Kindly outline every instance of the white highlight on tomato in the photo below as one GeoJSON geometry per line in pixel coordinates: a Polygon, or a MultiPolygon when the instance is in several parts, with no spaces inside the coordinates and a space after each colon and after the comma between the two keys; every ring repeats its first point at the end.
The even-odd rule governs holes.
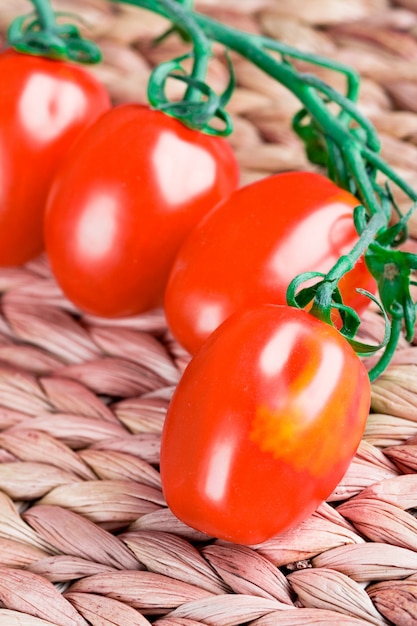
{"type": "Polygon", "coordinates": [[[19,105],[19,115],[26,132],[30,134],[35,142],[41,143],[49,141],[60,135],[65,128],[74,118],[74,112],[78,108],[81,117],[86,106],[85,96],[77,86],[63,79],[58,86],[55,78],[38,73],[29,79],[22,94],[19,105]],[[40,93],[44,94],[42,98],[38,98],[40,93]]]}
{"type": "Polygon", "coordinates": [[[86,203],[86,207],[80,219],[77,230],[77,244],[83,255],[97,259],[103,256],[105,257],[115,244],[115,234],[117,230],[118,218],[118,203],[115,197],[110,194],[96,194],[90,203],[86,203]]]}
{"type": "Polygon", "coordinates": [[[214,184],[216,173],[216,165],[214,160],[201,148],[176,137],[174,133],[168,131],[161,134],[154,149],[152,157],[155,175],[158,180],[158,184],[166,202],[174,206],[191,200],[204,192],[214,184]]]}
{"type": "Polygon", "coordinates": [[[225,490],[230,484],[230,467],[233,455],[235,454],[233,443],[226,439],[224,442],[219,442],[215,450],[211,450],[211,457],[208,466],[204,490],[205,494],[214,502],[221,502],[225,496],[225,490]]]}
{"type": "Polygon", "coordinates": [[[286,275],[288,264],[294,270],[294,276],[305,271],[308,267],[320,272],[326,273],[338,259],[345,246],[347,252],[351,247],[351,240],[347,241],[344,247],[343,239],[346,235],[346,220],[352,221],[352,213],[341,203],[336,202],[325,207],[300,223],[293,226],[279,244],[272,252],[269,263],[269,272],[273,271],[278,275],[286,275]],[[300,250],[296,242],[303,241],[304,248],[300,250]],[[328,224],[332,225],[330,232],[328,224]]]}

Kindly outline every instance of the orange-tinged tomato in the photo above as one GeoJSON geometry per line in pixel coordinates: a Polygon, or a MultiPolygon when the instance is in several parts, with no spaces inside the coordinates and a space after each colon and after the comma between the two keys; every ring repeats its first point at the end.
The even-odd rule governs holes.
{"type": "Polygon", "coordinates": [[[243,544],[259,543],[298,524],[314,511],[333,491],[345,473],[361,440],[370,406],[370,384],[366,369],[349,344],[336,329],[301,310],[285,306],[262,305],[234,313],[213,333],[185,370],[172,399],[164,426],[161,449],[161,474],[163,490],[168,504],[175,515],[188,525],[215,537],[243,544]]]}

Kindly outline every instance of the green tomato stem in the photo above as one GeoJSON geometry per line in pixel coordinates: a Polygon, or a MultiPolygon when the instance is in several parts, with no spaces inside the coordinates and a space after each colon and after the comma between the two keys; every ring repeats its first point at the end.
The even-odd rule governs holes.
{"type": "Polygon", "coordinates": [[[42,29],[46,31],[54,31],[56,27],[56,21],[55,14],[50,4],[49,0],[31,0],[36,12],[39,23],[42,29]]]}
{"type": "MultiPolygon", "coordinates": [[[[192,82],[200,81],[204,81],[207,73],[208,65],[211,52],[211,43],[196,21],[191,16],[189,2],[183,6],[183,4],[174,0],[156,0],[156,4],[160,4],[162,13],[172,22],[181,26],[181,29],[185,30],[190,37],[192,41],[194,49],[193,54],[194,61],[191,73],[192,82]]],[[[191,84],[187,88],[184,99],[190,102],[201,100],[201,91],[191,84]]]]}

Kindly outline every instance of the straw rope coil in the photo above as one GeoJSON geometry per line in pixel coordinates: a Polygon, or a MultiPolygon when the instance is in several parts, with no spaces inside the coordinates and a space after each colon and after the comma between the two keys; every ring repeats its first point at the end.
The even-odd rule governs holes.
{"type": "MultiPolygon", "coordinates": [[[[151,623],[160,626],[212,626],[385,625],[410,626],[417,623],[417,347],[401,343],[390,367],[373,385],[372,413],[362,442],[348,472],[327,502],[298,528],[252,548],[213,541],[176,520],[165,506],[157,470],[161,429],[169,399],[188,358],[168,334],[161,311],[132,318],[109,321],[80,314],[60,293],[43,257],[22,267],[0,270],[0,625],[48,626],[143,626],[151,623]]],[[[381,134],[383,156],[417,188],[417,0],[309,0],[199,0],[195,8],[247,31],[260,31],[305,50],[323,53],[358,69],[363,78],[360,106],[381,134]]],[[[167,28],[165,20],[145,11],[98,0],[53,0],[55,9],[79,14],[88,26],[85,33],[99,42],[105,62],[91,69],[109,88],[114,102],[145,101],[147,79],[153,64],[181,53],[184,45],[172,36],[156,47],[151,42],[167,28]]],[[[238,86],[229,106],[236,128],[230,139],[241,165],[243,184],[282,170],[311,168],[289,124],[299,104],[292,95],[247,62],[234,58],[238,86]]],[[[16,14],[28,11],[26,0],[0,3],[0,32],[16,14]]],[[[221,91],[228,79],[222,60],[216,57],[210,67],[211,86],[221,91]]],[[[380,318],[372,310],[366,314],[362,333],[368,340],[380,336],[380,318]]],[[[339,89],[340,77],[321,69],[319,75],[339,89]]],[[[411,235],[417,238],[417,221],[411,223],[411,235]]]]}

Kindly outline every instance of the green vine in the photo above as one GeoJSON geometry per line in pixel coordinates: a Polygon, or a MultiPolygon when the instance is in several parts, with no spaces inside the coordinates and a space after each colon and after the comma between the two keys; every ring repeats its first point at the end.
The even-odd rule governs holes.
{"type": "MultiPolygon", "coordinates": [[[[194,11],[192,0],[110,0],[116,3],[125,3],[146,9],[167,18],[172,25],[168,32],[177,31],[191,46],[188,54],[162,64],[153,70],[148,87],[148,96],[151,106],[177,118],[192,128],[213,134],[226,135],[232,131],[232,123],[226,107],[234,88],[233,66],[227,53],[232,50],[248,60],[288,89],[299,99],[301,108],[293,120],[293,129],[304,143],[310,161],[325,168],[330,178],[356,196],[360,204],[355,210],[354,219],[360,239],[350,252],[342,257],[326,275],[315,272],[296,277],[288,288],[287,299],[290,305],[302,308],[311,303],[311,313],[332,324],[332,310],[337,308],[342,319],[341,332],[359,354],[368,355],[383,349],[382,357],[369,373],[372,380],[378,376],[390,362],[403,328],[408,341],[414,337],[416,318],[416,306],[411,297],[412,272],[417,268],[417,256],[397,249],[407,235],[407,222],[417,205],[417,192],[380,156],[380,140],[374,127],[357,107],[360,85],[359,75],[351,68],[319,55],[308,54],[261,35],[242,32],[194,11]],[[362,256],[378,284],[381,310],[387,323],[385,336],[379,346],[364,345],[355,339],[360,321],[355,311],[344,305],[338,286],[340,280],[362,256]],[[229,65],[230,79],[224,94],[216,94],[206,80],[214,41],[223,45],[229,65]],[[346,80],[346,94],[339,93],[315,75],[297,70],[297,61],[329,69],[342,74],[346,80]],[[183,81],[186,85],[184,96],[180,101],[170,102],[166,94],[166,83],[169,78],[183,81]],[[390,185],[394,185],[407,195],[411,204],[410,211],[402,217],[393,199],[390,185]],[[183,62],[192,59],[192,70],[188,73],[183,62]],[[378,173],[387,178],[385,186],[378,183],[378,173]],[[312,277],[318,281],[312,286],[302,287],[312,277]],[[390,221],[396,213],[399,222],[393,226],[390,221]]],[[[20,39],[21,21],[11,26],[11,38],[19,49],[50,49],[51,56],[63,54],[62,44],[57,39],[68,40],[76,53],[80,45],[72,26],[58,27],[46,0],[32,0],[37,10],[37,17],[28,24],[20,39]]]]}
{"type": "Polygon", "coordinates": [[[380,140],[374,127],[356,106],[361,80],[353,69],[323,57],[304,53],[267,37],[242,32],[193,11],[192,3],[173,0],[112,0],[144,8],[168,18],[181,33],[186,33],[194,46],[190,54],[194,64],[189,76],[182,66],[183,57],[154,70],[149,83],[150,103],[177,117],[190,126],[207,132],[210,113],[222,119],[228,119],[224,108],[233,88],[216,98],[205,81],[210,52],[210,43],[215,41],[243,56],[287,88],[299,99],[302,108],[293,121],[294,130],[305,144],[307,154],[312,163],[325,167],[330,178],[358,197],[361,204],[355,211],[355,223],[360,239],[352,250],[341,258],[327,274],[310,273],[296,277],[288,288],[287,301],[292,306],[303,307],[312,302],[311,313],[332,324],[331,310],[338,309],[343,322],[341,332],[359,354],[368,355],[385,348],[381,358],[369,373],[371,380],[375,379],[389,363],[403,327],[408,341],[414,336],[417,308],[410,295],[411,274],[417,267],[417,256],[396,248],[406,235],[407,221],[417,205],[417,192],[380,157],[380,140]],[[343,304],[338,285],[340,280],[363,255],[370,271],[377,280],[382,311],[386,320],[386,334],[379,346],[364,345],[354,339],[360,323],[357,313],[343,304]],[[301,61],[342,73],[346,78],[346,94],[339,93],[313,74],[299,71],[293,61],[301,61]],[[162,86],[168,77],[180,78],[188,82],[189,88],[181,102],[169,105],[162,86]],[[393,213],[399,214],[388,183],[395,185],[409,197],[412,206],[407,216],[401,216],[397,225],[390,226],[393,213]],[[377,182],[378,173],[384,174],[389,181],[384,187],[377,182]],[[316,277],[316,285],[303,288],[303,283],[316,277]],[[333,113],[334,105],[338,106],[338,113],[333,113]]]}

